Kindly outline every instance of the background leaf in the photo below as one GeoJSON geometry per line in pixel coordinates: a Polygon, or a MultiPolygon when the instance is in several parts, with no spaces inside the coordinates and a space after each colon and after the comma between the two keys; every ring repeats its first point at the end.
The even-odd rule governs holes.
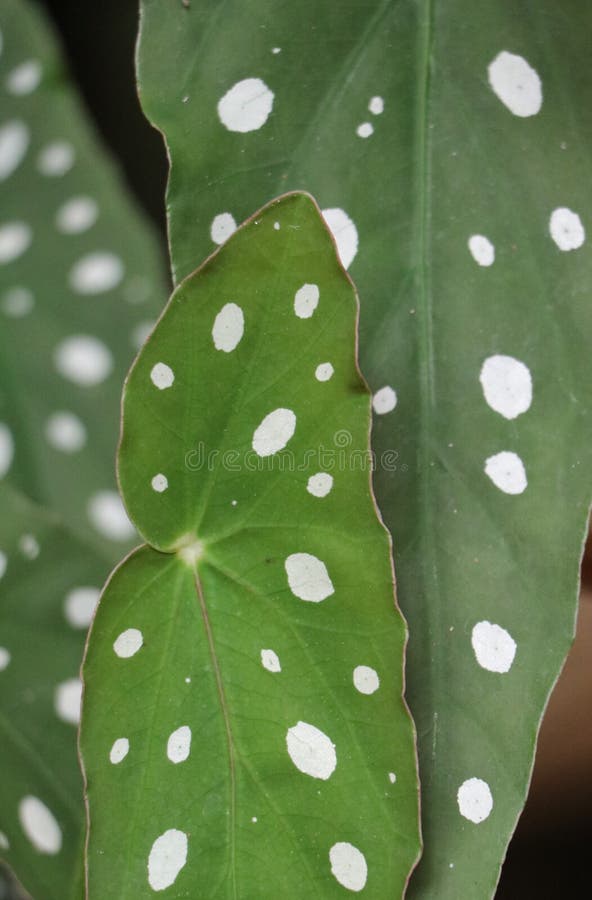
{"type": "Polygon", "coordinates": [[[82,782],[76,754],[76,727],[79,717],[80,695],[79,669],[82,644],[104,576],[105,559],[63,527],[58,520],[4,485],[0,490],[0,564],[2,600],[0,607],[0,677],[2,681],[0,712],[2,775],[0,782],[0,840],[2,854],[34,898],[62,900],[82,897],[83,858],[82,853],[82,782]]]}
{"type": "Polygon", "coordinates": [[[100,147],[75,94],[69,86],[53,38],[38,12],[26,2],[5,0],[0,18],[3,41],[0,69],[0,352],[3,372],[0,403],[0,473],[32,499],[56,511],[99,543],[116,559],[134,536],[116,497],[113,464],[118,428],[120,386],[131,359],[146,335],[164,298],[160,251],[150,231],[126,195],[117,173],[100,147]]]}
{"type": "Polygon", "coordinates": [[[572,637],[580,556],[590,493],[590,407],[587,380],[592,322],[588,295],[591,272],[590,246],[585,239],[592,203],[585,174],[592,125],[587,41],[591,10],[581,3],[485,3],[377,2],[348,4],[347,14],[330,3],[193,3],[188,8],[144,0],[139,69],[142,100],[148,116],[165,134],[172,163],[168,202],[173,268],[178,278],[253,207],[285,189],[310,189],[326,209],[342,253],[362,294],[361,363],[375,393],[376,490],[380,505],[394,537],[400,600],[411,629],[407,687],[419,734],[426,851],[408,893],[419,898],[489,897],[493,894],[505,848],[526,795],[538,722],[572,637]],[[528,376],[507,357],[526,365],[534,389],[528,410],[528,376]],[[518,388],[518,410],[509,402],[518,388]]]}
{"type": "Polygon", "coordinates": [[[125,371],[165,292],[157,243],[126,195],[123,184],[100,146],[66,77],[54,39],[37,8],[21,0],[5,0],[0,11],[0,475],[0,601],[2,664],[0,767],[0,852],[36,900],[81,898],[83,798],[76,749],[76,718],[79,699],[78,673],[87,629],[104,576],[134,534],[116,492],[113,465],[118,426],[119,392],[125,371]]]}
{"type": "Polygon", "coordinates": [[[347,889],[378,898],[401,895],[418,853],[418,793],[413,726],[401,695],[405,625],[395,609],[388,535],[376,515],[370,488],[369,399],[355,363],[357,302],[316,206],[308,196],[294,193],[264,208],[177,290],[130,373],[124,393],[119,475],[128,512],[151,545],[136,550],[115,572],[103,595],[91,633],[84,667],[85,699],[81,738],[89,809],[88,898],[140,898],[170,887],[170,896],[245,897],[342,897],[347,889]]]}

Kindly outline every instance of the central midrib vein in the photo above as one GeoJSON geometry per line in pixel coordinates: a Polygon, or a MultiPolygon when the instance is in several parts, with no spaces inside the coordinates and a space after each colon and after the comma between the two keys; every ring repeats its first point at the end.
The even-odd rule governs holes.
{"type": "MultiPolygon", "coordinates": [[[[418,476],[421,480],[418,491],[422,525],[419,544],[427,572],[437,590],[437,567],[434,562],[433,526],[430,483],[431,465],[431,422],[434,405],[433,317],[430,261],[431,205],[430,191],[431,179],[430,101],[432,70],[433,21],[435,0],[424,0],[419,26],[418,43],[418,106],[415,148],[418,177],[418,268],[419,272],[418,299],[421,312],[419,341],[420,397],[419,471],[418,476]]],[[[437,719],[432,711],[432,758],[435,754],[437,739],[437,719]]],[[[432,603],[431,610],[437,609],[437,605],[432,603]]],[[[421,588],[425,595],[426,584],[421,588]]],[[[427,637],[431,644],[431,634],[427,637]]]]}
{"type": "Polygon", "coordinates": [[[238,900],[236,877],[236,848],[235,844],[236,830],[236,755],[227,701],[222,676],[219,665],[213,633],[201,582],[196,568],[194,575],[196,591],[200,607],[219,699],[226,734],[229,762],[230,784],[230,799],[229,836],[232,895],[234,900],[238,900]]]}

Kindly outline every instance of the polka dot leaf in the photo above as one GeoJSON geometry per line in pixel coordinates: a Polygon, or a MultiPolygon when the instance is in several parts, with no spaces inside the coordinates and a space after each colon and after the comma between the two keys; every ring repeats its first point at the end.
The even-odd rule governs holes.
{"type": "Polygon", "coordinates": [[[136,328],[154,318],[166,294],[157,244],[108,157],[67,74],[51,25],[46,22],[40,4],[14,0],[1,0],[0,11],[0,397],[0,688],[2,801],[0,805],[0,853],[25,890],[37,900],[80,900],[83,894],[83,792],[76,747],[81,685],[79,675],[85,637],[98,597],[98,587],[135,535],[117,494],[113,462],[117,440],[121,383],[137,348],[136,328]]]}
{"type": "Polygon", "coordinates": [[[124,391],[118,474],[128,513],[147,543],[124,561],[106,586],[91,632],[84,666],[85,704],[81,734],[90,824],[87,860],[89,900],[111,896],[139,900],[165,889],[170,897],[202,896],[339,898],[362,890],[373,897],[400,896],[419,852],[418,793],[413,726],[402,698],[405,627],[394,601],[389,538],[377,515],[371,491],[368,438],[371,401],[356,364],[357,300],[316,204],[308,195],[294,193],[270,203],[231,235],[223,246],[178,287],[128,377],[124,391]],[[293,301],[304,285],[315,285],[313,308],[300,317],[293,301]],[[315,366],[330,361],[334,370],[329,381],[315,379],[315,366]],[[396,785],[387,775],[396,768],[396,785]]]}
{"type": "Polygon", "coordinates": [[[212,223],[224,212],[239,221],[278,192],[308,189],[320,202],[361,295],[360,364],[375,397],[373,436],[376,496],[395,543],[399,600],[411,626],[406,676],[410,703],[418,728],[425,852],[406,893],[410,900],[491,900],[505,851],[527,793],[538,724],[572,638],[581,548],[588,516],[592,438],[590,393],[592,189],[588,173],[592,132],[592,71],[589,64],[590,4],[544,0],[526,7],[515,3],[352,2],[341,15],[332,0],[314,3],[314,26],[299,4],[284,4],[272,13],[264,1],[225,4],[223,15],[204,2],[171,8],[153,0],[144,0],[139,59],[140,92],[147,116],[164,133],[172,163],[168,204],[173,271],[178,281],[193,269],[196,253],[210,252],[212,223]],[[231,88],[249,77],[264,84],[248,132],[230,130],[217,105],[231,88]]]}
{"type": "Polygon", "coordinates": [[[108,562],[44,510],[7,485],[0,485],[0,653],[0,695],[2,798],[0,809],[0,832],[7,838],[0,848],[1,855],[31,896],[52,900],[80,900],[83,892],[83,860],[81,850],[84,833],[83,786],[77,756],[77,725],[79,720],[81,683],[79,673],[87,627],[91,619],[108,562]]]}
{"type": "Polygon", "coordinates": [[[3,375],[0,386],[0,476],[44,507],[54,510],[108,553],[114,563],[136,537],[118,501],[113,466],[119,423],[119,397],[124,376],[138,348],[137,329],[154,320],[167,295],[157,242],[129,197],[70,83],[52,34],[36,4],[3,0],[0,19],[3,42],[0,58],[0,353],[3,375]],[[2,435],[10,435],[10,454],[2,435]]]}

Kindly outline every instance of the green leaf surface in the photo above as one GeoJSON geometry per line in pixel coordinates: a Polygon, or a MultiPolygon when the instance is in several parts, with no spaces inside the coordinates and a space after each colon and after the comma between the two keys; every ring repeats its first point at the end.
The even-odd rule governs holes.
{"type": "Polygon", "coordinates": [[[79,672],[87,626],[109,567],[134,534],[115,489],[114,459],[118,428],[120,386],[148,320],[153,321],[164,289],[157,244],[127,196],[120,177],[106,157],[67,78],[54,37],[38,7],[22,0],[3,0],[0,11],[0,480],[0,637],[2,670],[0,674],[0,853],[36,900],[80,900],[83,892],[82,830],[84,814],[81,777],[76,752],[76,722],[79,704],[79,672]]]}
{"type": "Polygon", "coordinates": [[[374,448],[377,454],[376,495],[394,539],[400,602],[410,624],[408,691],[419,734],[425,854],[408,891],[413,898],[477,899],[492,897],[506,846],[527,792],[538,723],[573,635],[580,555],[590,493],[591,414],[588,379],[592,316],[589,300],[592,260],[584,229],[592,225],[592,196],[587,172],[592,124],[589,42],[592,8],[575,0],[518,5],[508,0],[433,2],[353,2],[345,10],[331,2],[216,4],[192,0],[190,7],[145,0],[138,64],[142,102],[149,117],[165,135],[172,164],[168,203],[173,268],[177,279],[188,273],[194,261],[255,207],[284,189],[310,189],[325,210],[362,297],[360,362],[375,394],[374,448]]]}
{"type": "Polygon", "coordinates": [[[0,780],[0,852],[35,900],[79,900],[82,896],[83,856],[82,852],[83,828],[82,780],[76,754],[76,727],[79,717],[81,683],[79,673],[83,642],[104,575],[106,561],[66,529],[56,519],[7,486],[0,487],[0,594],[0,717],[2,776],[0,780]]]}
{"type": "Polygon", "coordinates": [[[338,898],[353,890],[377,899],[401,895],[418,853],[418,795],[413,726],[401,695],[405,626],[395,606],[388,536],[376,513],[370,488],[369,397],[355,363],[357,300],[314,202],[304,194],[291,194],[263,209],[176,291],[130,373],[124,393],[119,477],[129,514],[150,544],[134,552],[116,571],[104,592],[92,630],[84,666],[85,702],[81,738],[89,811],[88,898],[140,898],[168,888],[169,897],[248,898],[338,898]]]}
{"type": "Polygon", "coordinates": [[[118,173],[103,151],[68,80],[53,35],[36,7],[23,0],[4,0],[0,14],[2,48],[0,59],[0,474],[32,499],[62,514],[65,520],[103,544],[115,562],[134,535],[115,490],[113,466],[118,428],[119,397],[124,374],[166,297],[159,247],[145,222],[130,201],[118,173]]]}

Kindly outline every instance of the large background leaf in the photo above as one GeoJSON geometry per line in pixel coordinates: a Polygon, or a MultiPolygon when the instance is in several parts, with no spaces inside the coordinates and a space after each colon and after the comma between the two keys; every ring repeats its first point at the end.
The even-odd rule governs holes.
{"type": "Polygon", "coordinates": [[[356,366],[357,301],[317,208],[308,196],[293,194],[265,208],[177,290],[129,375],[124,394],[119,476],[129,513],[151,545],[139,549],[117,569],[104,592],[91,632],[84,669],[85,699],[81,740],[89,809],[88,898],[140,898],[170,887],[170,897],[342,897],[348,889],[378,899],[401,895],[419,851],[418,792],[413,725],[402,698],[405,626],[394,604],[389,538],[377,516],[371,492],[368,431],[371,402],[356,366]]]}
{"type": "Polygon", "coordinates": [[[82,781],[76,753],[76,726],[79,720],[81,647],[105,573],[105,559],[62,526],[58,520],[7,487],[0,488],[0,562],[2,602],[0,606],[0,678],[2,684],[0,714],[2,776],[0,780],[0,842],[2,854],[35,900],[80,900],[83,892],[83,827],[82,781]]]}
{"type": "Polygon", "coordinates": [[[0,390],[0,473],[36,501],[60,512],[68,522],[87,532],[116,558],[134,533],[118,509],[113,464],[118,431],[119,397],[123,376],[165,297],[159,246],[127,196],[116,171],[101,148],[66,77],[50,31],[28,2],[6,0],[0,13],[3,47],[0,57],[0,229],[18,224],[30,241],[21,254],[9,259],[8,244],[15,231],[0,231],[8,249],[0,264],[0,357],[3,375],[0,390]],[[7,428],[14,448],[13,458],[5,448],[7,428]]]}
{"type": "Polygon", "coordinates": [[[85,635],[99,591],[112,563],[134,534],[116,493],[114,471],[121,383],[148,321],[153,319],[165,290],[157,243],[128,198],[120,177],[106,157],[67,79],[52,34],[36,9],[22,0],[5,0],[0,13],[0,478],[5,480],[0,495],[0,604],[2,660],[0,714],[2,737],[0,744],[0,852],[36,899],[81,900],[83,800],[76,750],[77,682],[85,635]],[[77,334],[90,338],[73,357],[65,378],[63,344],[77,334]],[[37,815],[37,830],[26,829],[41,807],[21,804],[30,795],[43,802],[58,825],[37,815]],[[95,254],[94,285],[81,278],[80,262],[95,254]],[[55,843],[40,843],[39,830],[43,825],[55,843]],[[18,235],[24,235],[29,243],[16,254],[18,235]]]}
{"type": "MultiPolygon", "coordinates": [[[[588,39],[591,9],[575,0],[521,5],[505,0],[482,3],[378,2],[348,4],[347,13],[330,2],[168,5],[160,0],[144,0],[138,74],[146,114],[165,134],[172,162],[168,209],[174,273],[182,278],[217,237],[239,220],[254,206],[287,188],[310,189],[325,208],[344,210],[355,226],[359,242],[350,270],[362,295],[361,362],[374,390],[392,387],[399,402],[388,392],[378,395],[374,440],[375,450],[398,455],[396,471],[380,465],[375,479],[381,507],[394,536],[400,600],[410,623],[409,695],[419,728],[426,852],[410,890],[412,897],[491,897],[505,848],[526,795],[538,722],[572,637],[580,555],[590,491],[591,416],[587,379],[592,322],[588,294],[592,268],[589,249],[576,218],[560,212],[551,236],[552,212],[568,208],[590,226],[591,197],[587,169],[592,122],[588,39]],[[488,405],[479,379],[484,360],[501,354],[526,364],[534,387],[532,406],[513,419],[505,402],[488,405]],[[521,494],[505,494],[485,473],[486,460],[502,452],[515,453],[524,464],[528,486],[521,494]],[[245,78],[261,80],[244,86],[245,113],[233,124],[221,99],[245,78]],[[497,672],[480,666],[472,645],[473,635],[489,646],[497,672]],[[509,649],[501,665],[495,638],[509,649]],[[542,106],[539,112],[538,77],[542,82],[542,106]]],[[[341,216],[337,239],[350,259],[355,248],[354,231],[341,216]]]]}

